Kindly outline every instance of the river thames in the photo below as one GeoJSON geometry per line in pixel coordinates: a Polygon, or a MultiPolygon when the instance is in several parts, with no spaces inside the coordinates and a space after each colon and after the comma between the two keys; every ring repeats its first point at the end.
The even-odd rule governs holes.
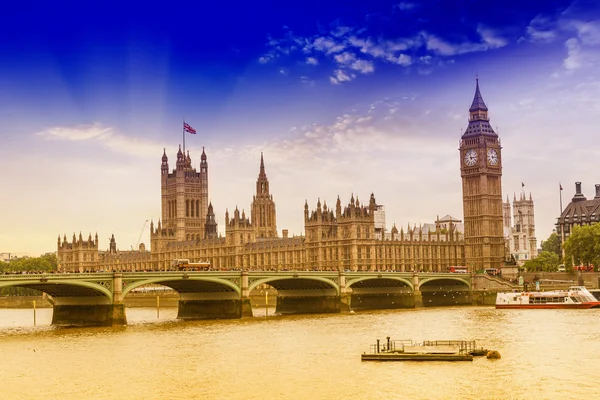
{"type": "Polygon", "coordinates": [[[158,319],[154,308],[127,308],[128,326],[113,328],[58,328],[50,326],[51,309],[37,309],[37,325],[33,327],[33,310],[0,309],[0,378],[2,399],[307,399],[553,399],[596,398],[600,397],[600,310],[497,310],[491,307],[442,307],[338,314],[264,317],[265,309],[255,309],[255,317],[238,320],[184,322],[176,320],[176,308],[162,308],[158,319]],[[360,354],[378,339],[385,341],[386,336],[396,339],[429,340],[450,339],[477,340],[478,345],[500,351],[501,360],[477,358],[472,362],[360,362],[360,354]]]}

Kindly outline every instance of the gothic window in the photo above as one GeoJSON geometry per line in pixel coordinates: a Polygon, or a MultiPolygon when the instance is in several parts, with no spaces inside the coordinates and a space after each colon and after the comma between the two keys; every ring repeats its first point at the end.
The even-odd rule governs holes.
{"type": "Polygon", "coordinates": [[[199,200],[196,200],[196,213],[197,217],[200,217],[199,208],[199,200]]]}
{"type": "Polygon", "coordinates": [[[189,200],[186,200],[186,207],[185,216],[188,217],[189,215],[189,200]]]}
{"type": "Polygon", "coordinates": [[[191,200],[190,203],[190,216],[193,217],[194,217],[195,213],[194,215],[195,208],[194,205],[195,201],[193,200],[191,200]]]}

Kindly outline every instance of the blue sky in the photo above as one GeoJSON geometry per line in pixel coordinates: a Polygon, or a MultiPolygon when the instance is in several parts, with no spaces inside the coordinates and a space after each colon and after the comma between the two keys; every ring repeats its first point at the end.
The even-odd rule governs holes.
{"type": "MultiPolygon", "coordinates": [[[[159,167],[164,147],[172,165],[180,142],[183,117],[199,134],[185,138],[193,163],[197,165],[203,145],[208,155],[210,196],[222,231],[225,209],[250,208],[262,150],[277,210],[278,229],[289,229],[291,234],[302,234],[304,199],[314,208],[319,198],[333,204],[338,195],[346,203],[352,194],[366,200],[372,191],[386,209],[388,226],[430,222],[447,213],[462,219],[458,140],[465,129],[476,76],[503,146],[503,193],[511,198],[520,191],[522,181],[535,200],[538,242],[548,237],[558,214],[558,181],[563,183],[563,204],[567,204],[574,191],[574,181],[581,181],[589,199],[600,179],[594,168],[598,155],[598,116],[600,112],[600,5],[595,1],[395,1],[359,2],[305,1],[296,5],[261,1],[254,2],[140,3],[9,4],[0,15],[0,180],[4,189],[0,206],[0,251],[34,255],[54,250],[57,234],[99,232],[101,249],[108,247],[107,238],[114,232],[121,250],[136,245],[145,220],[160,218],[159,167]]],[[[149,242],[146,228],[141,241],[149,242]]]]}

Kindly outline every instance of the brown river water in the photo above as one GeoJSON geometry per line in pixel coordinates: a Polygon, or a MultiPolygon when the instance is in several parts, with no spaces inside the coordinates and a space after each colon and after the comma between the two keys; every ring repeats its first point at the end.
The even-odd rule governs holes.
{"type": "Polygon", "coordinates": [[[52,309],[37,309],[37,325],[33,327],[33,309],[0,309],[0,399],[346,399],[600,399],[600,310],[497,310],[492,307],[472,307],[468,306],[361,312],[352,314],[285,316],[265,316],[265,309],[254,309],[256,317],[237,320],[183,322],[176,320],[176,308],[161,308],[159,319],[154,308],[127,308],[128,326],[114,328],[58,328],[50,326],[52,309]],[[361,362],[359,355],[378,339],[384,341],[387,335],[393,339],[434,340],[462,339],[477,340],[478,345],[501,352],[501,360],[477,358],[472,362],[361,362]]]}

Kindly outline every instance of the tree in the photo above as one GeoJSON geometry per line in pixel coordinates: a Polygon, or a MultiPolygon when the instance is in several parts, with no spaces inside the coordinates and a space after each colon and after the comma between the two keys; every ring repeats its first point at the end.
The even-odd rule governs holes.
{"type": "Polygon", "coordinates": [[[542,241],[541,244],[541,250],[543,251],[552,252],[558,255],[559,259],[563,258],[562,257],[562,253],[561,248],[560,239],[557,233],[553,232],[548,238],[546,241],[542,241]]]}
{"type": "Polygon", "coordinates": [[[536,258],[528,260],[524,263],[523,267],[529,272],[547,271],[548,272],[557,271],[560,262],[558,255],[553,252],[547,251],[541,251],[536,258]]]}
{"type": "Polygon", "coordinates": [[[571,234],[564,244],[565,256],[565,264],[569,267],[573,265],[581,265],[588,266],[592,265],[597,267],[600,266],[600,223],[595,223],[591,225],[574,226],[572,230],[571,234]]]}
{"type": "Polygon", "coordinates": [[[32,258],[18,258],[12,259],[4,266],[0,266],[3,270],[8,272],[11,271],[37,271],[46,272],[55,271],[57,268],[56,255],[48,255],[40,257],[32,258]]]}

